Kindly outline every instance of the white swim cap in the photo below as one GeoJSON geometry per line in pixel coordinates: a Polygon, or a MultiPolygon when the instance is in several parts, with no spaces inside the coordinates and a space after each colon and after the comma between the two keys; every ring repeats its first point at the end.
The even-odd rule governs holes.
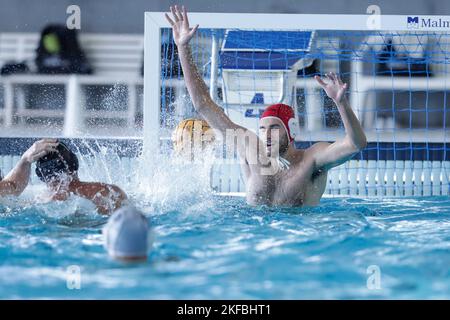
{"type": "Polygon", "coordinates": [[[130,206],[126,206],[115,211],[111,216],[103,229],[104,243],[105,248],[110,256],[121,259],[141,259],[146,258],[151,247],[152,237],[147,219],[138,209],[130,206]]]}

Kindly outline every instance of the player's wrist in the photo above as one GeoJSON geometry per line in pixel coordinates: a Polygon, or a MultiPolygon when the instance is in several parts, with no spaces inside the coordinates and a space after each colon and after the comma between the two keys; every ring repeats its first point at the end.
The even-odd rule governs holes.
{"type": "Polygon", "coordinates": [[[344,108],[349,106],[349,102],[347,98],[345,97],[340,98],[342,99],[336,100],[338,99],[333,99],[333,100],[338,107],[344,107],[344,108]]]}
{"type": "Polygon", "coordinates": [[[189,48],[189,40],[188,42],[182,43],[177,44],[179,52],[181,50],[188,50],[189,48]]]}
{"type": "Polygon", "coordinates": [[[33,161],[32,160],[29,155],[25,155],[27,154],[23,155],[21,158],[21,161],[22,163],[27,165],[31,165],[33,161]]]}

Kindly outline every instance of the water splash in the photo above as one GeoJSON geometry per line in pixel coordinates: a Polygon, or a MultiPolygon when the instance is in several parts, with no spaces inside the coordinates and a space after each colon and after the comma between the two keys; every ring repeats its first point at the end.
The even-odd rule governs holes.
{"type": "Polygon", "coordinates": [[[144,156],[139,159],[140,163],[140,170],[136,187],[136,197],[141,204],[144,204],[153,211],[163,211],[178,210],[181,208],[187,209],[192,206],[201,206],[202,202],[206,207],[212,198],[210,183],[210,174],[214,159],[212,150],[206,150],[201,161],[190,162],[173,156],[169,153],[162,153],[149,157],[144,156]]]}
{"type": "Polygon", "coordinates": [[[116,83],[110,88],[109,89],[103,98],[100,102],[100,109],[111,110],[117,110],[119,106],[125,102],[127,98],[128,93],[127,88],[125,85],[116,83]]]}

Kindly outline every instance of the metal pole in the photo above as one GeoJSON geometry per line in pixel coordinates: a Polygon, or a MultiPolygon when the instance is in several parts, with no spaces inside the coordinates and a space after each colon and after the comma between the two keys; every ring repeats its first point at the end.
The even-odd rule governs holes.
{"type": "Polygon", "coordinates": [[[215,32],[213,32],[212,37],[212,45],[211,58],[211,62],[210,89],[210,96],[213,101],[216,101],[217,95],[217,87],[218,69],[219,51],[218,46],[219,48],[217,36],[215,32]]]}

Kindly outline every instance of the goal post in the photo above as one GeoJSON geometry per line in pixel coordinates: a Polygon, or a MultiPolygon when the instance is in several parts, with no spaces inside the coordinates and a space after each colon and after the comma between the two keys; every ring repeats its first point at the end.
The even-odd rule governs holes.
{"type": "MultiPolygon", "coordinates": [[[[447,139],[448,105],[450,50],[450,16],[364,15],[209,13],[189,13],[191,25],[199,24],[200,28],[192,41],[194,59],[213,97],[233,121],[257,132],[257,122],[262,109],[270,103],[283,102],[292,105],[300,124],[300,136],[295,139],[297,147],[302,148],[318,141],[334,141],[345,135],[337,110],[312,77],[332,71],[338,73],[349,85],[347,96],[368,137],[369,146],[347,163],[330,171],[326,195],[386,196],[449,195],[448,169],[450,162],[447,139]],[[303,42],[312,45],[301,45],[302,38],[311,37],[303,42]]],[[[171,130],[181,118],[195,115],[187,93],[168,22],[162,12],[146,12],[145,17],[144,126],[144,152],[153,152],[169,141],[171,130]]],[[[214,167],[211,178],[213,188],[220,192],[243,192],[245,183],[237,166],[230,168],[214,167]]]]}

